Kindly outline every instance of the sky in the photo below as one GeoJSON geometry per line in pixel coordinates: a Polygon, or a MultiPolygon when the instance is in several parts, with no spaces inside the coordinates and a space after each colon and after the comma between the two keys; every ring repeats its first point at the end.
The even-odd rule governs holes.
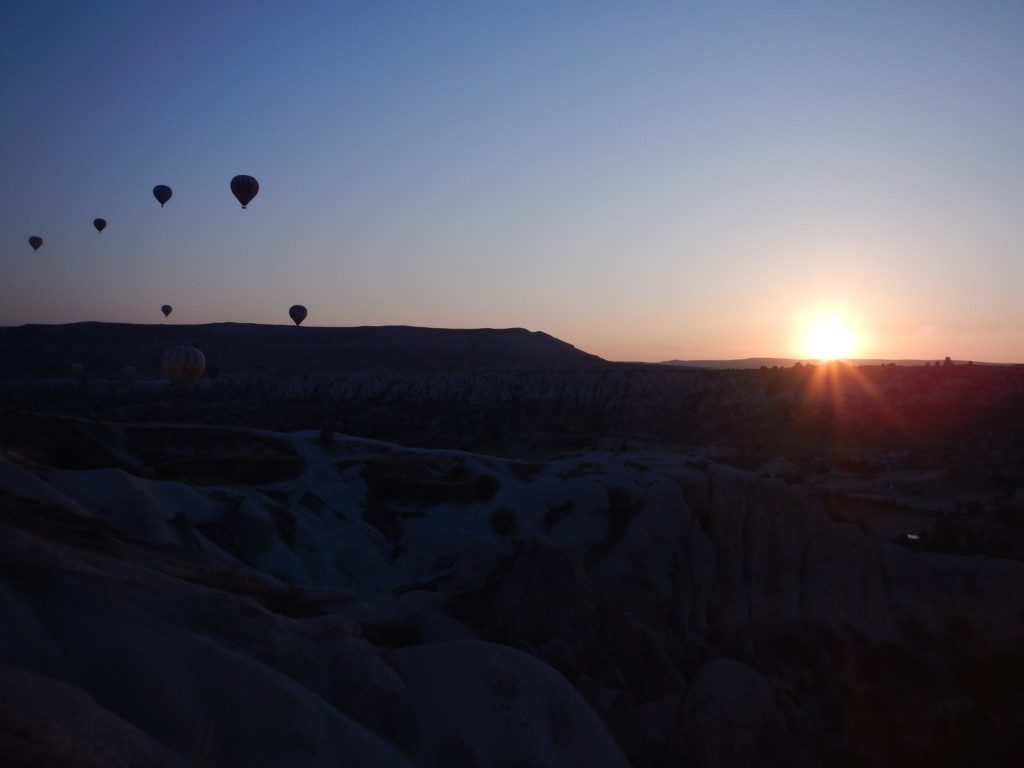
{"type": "Polygon", "coordinates": [[[950,3],[324,2],[0,2],[0,323],[163,322],[160,305],[173,304],[172,321],[286,323],[289,305],[306,304],[309,325],[415,325],[441,327],[519,327],[542,330],[610,360],[647,360],[806,356],[808,336],[821,321],[842,317],[859,357],[1024,360],[1024,3],[950,3]],[[229,180],[244,172],[260,180],[260,194],[244,212],[229,192],[229,180]],[[171,185],[175,195],[163,209],[150,194],[154,184],[171,185]],[[45,238],[37,254],[27,245],[30,234],[45,238]],[[109,221],[102,235],[91,227],[96,216],[109,221]]]}

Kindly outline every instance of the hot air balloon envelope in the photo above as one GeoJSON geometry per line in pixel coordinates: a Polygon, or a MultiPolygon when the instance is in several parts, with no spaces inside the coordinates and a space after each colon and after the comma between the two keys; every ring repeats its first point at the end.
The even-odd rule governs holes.
{"type": "Polygon", "coordinates": [[[38,236],[31,236],[28,241],[34,251],[38,251],[41,246],[43,242],[42,238],[38,236]]]}
{"type": "Polygon", "coordinates": [[[254,177],[246,175],[237,175],[231,180],[230,185],[231,191],[241,204],[244,210],[259,192],[259,183],[254,177]]]}
{"type": "Polygon", "coordinates": [[[98,232],[102,232],[106,228],[107,224],[106,220],[101,218],[96,218],[98,219],[94,219],[93,223],[98,232]]]}
{"type": "Polygon", "coordinates": [[[293,305],[289,310],[289,316],[297,326],[303,322],[307,315],[307,309],[301,305],[293,305]]]}
{"type": "Polygon", "coordinates": [[[192,385],[202,374],[205,368],[205,357],[199,349],[189,346],[175,346],[166,350],[161,359],[161,364],[165,377],[182,393],[188,390],[192,385]]]}
{"type": "Polygon", "coordinates": [[[171,305],[165,305],[162,305],[161,310],[165,317],[169,316],[173,309],[171,305]]]}
{"type": "Polygon", "coordinates": [[[162,207],[172,196],[172,191],[170,187],[165,185],[158,185],[153,188],[153,194],[162,207]]]}

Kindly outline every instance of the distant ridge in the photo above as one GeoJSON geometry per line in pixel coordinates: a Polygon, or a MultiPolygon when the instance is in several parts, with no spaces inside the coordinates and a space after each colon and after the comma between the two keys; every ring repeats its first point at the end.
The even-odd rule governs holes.
{"type": "Polygon", "coordinates": [[[782,358],[744,358],[746,359],[723,360],[683,360],[675,359],[661,362],[657,364],[684,367],[722,369],[740,369],[759,368],[763,366],[771,367],[775,366],[782,367],[789,367],[795,364],[799,360],[782,358]]]}
{"type": "Polygon", "coordinates": [[[548,334],[519,328],[497,329],[444,329],[407,326],[309,327],[231,323],[194,325],[85,322],[60,325],[30,325],[0,328],[0,378],[66,375],[72,363],[82,363],[86,375],[115,375],[130,364],[145,375],[158,373],[160,356],[169,345],[186,344],[201,348],[210,363],[225,373],[251,373],[270,372],[290,374],[354,370],[409,371],[553,370],[600,367],[610,364],[548,334]]]}
{"type": "MultiPolygon", "coordinates": [[[[673,360],[665,361],[658,364],[671,366],[716,369],[748,369],[766,367],[791,367],[798,362],[805,364],[821,364],[818,360],[779,358],[745,358],[743,359],[721,360],[673,360]]],[[[841,361],[856,366],[887,365],[891,364],[908,367],[930,365],[943,360],[883,359],[852,359],[841,361]]],[[[1014,365],[1010,363],[990,363],[978,361],[954,360],[954,364],[961,365],[971,362],[977,365],[1014,365]]]]}

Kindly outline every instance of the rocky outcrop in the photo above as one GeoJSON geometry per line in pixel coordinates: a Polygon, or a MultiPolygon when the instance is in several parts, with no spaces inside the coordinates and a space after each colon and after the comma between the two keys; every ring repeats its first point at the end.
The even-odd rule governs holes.
{"type": "Polygon", "coordinates": [[[830,518],[807,489],[670,450],[588,451],[530,464],[459,451],[418,449],[342,436],[204,428],[147,430],[89,424],[86,458],[100,456],[112,466],[56,469],[12,451],[0,459],[0,661],[21,675],[11,689],[38,708],[52,698],[56,706],[28,730],[9,709],[5,733],[28,755],[46,754],[48,734],[75,732],[88,744],[138,743],[154,759],[191,761],[215,746],[224,764],[321,764],[340,759],[370,765],[537,764],[677,765],[887,763],[919,753],[938,766],[979,755],[997,763],[1013,756],[1019,708],[1021,617],[1005,599],[1024,584],[1024,564],[1016,560],[919,552],[870,535],[859,525],[830,518]],[[243,482],[211,475],[218,455],[238,455],[239,445],[266,460],[287,459],[289,470],[243,482]],[[211,466],[173,481],[158,475],[180,445],[201,446],[211,466]]]}
{"type": "Polygon", "coordinates": [[[434,645],[421,645],[397,649],[390,657],[410,689],[425,736],[419,764],[455,768],[508,765],[571,766],[585,765],[597,768],[625,768],[628,764],[600,721],[582,697],[558,673],[529,654],[501,645],[468,640],[434,645]]]}
{"type": "Polygon", "coordinates": [[[803,766],[818,765],[817,760],[803,748],[792,732],[769,684],[764,678],[745,665],[732,660],[722,659],[708,663],[700,669],[692,682],[682,707],[682,751],[689,757],[688,764],[698,768],[728,768],[732,766],[803,766]]]}
{"type": "Polygon", "coordinates": [[[58,765],[79,768],[90,766],[138,766],[142,768],[184,768],[188,763],[132,725],[99,706],[94,699],[76,687],[19,669],[0,666],[0,749],[7,765],[24,766],[58,765]]]}

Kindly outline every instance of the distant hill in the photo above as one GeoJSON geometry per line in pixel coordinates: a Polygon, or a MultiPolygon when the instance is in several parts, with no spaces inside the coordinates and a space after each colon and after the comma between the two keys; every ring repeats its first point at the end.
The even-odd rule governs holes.
{"type": "Polygon", "coordinates": [[[60,325],[34,325],[0,328],[0,378],[66,375],[72,364],[81,363],[87,375],[117,374],[130,364],[145,375],[158,373],[160,356],[167,347],[180,344],[196,346],[225,373],[252,372],[302,373],[365,370],[394,371],[488,371],[555,370],[601,367],[611,364],[547,334],[520,329],[442,329],[402,326],[310,327],[225,323],[199,325],[84,323],[60,325]]]}
{"type": "Polygon", "coordinates": [[[790,367],[796,363],[797,359],[775,358],[744,358],[746,359],[723,360],[680,360],[676,359],[661,362],[660,365],[666,365],[686,367],[717,369],[744,369],[776,366],[781,367],[790,367]]]}
{"type": "MultiPolygon", "coordinates": [[[[717,369],[756,369],[763,366],[770,367],[791,367],[798,362],[805,364],[819,364],[816,360],[781,358],[747,358],[728,360],[669,360],[659,364],[683,367],[717,369]]],[[[843,362],[859,366],[883,365],[894,364],[898,366],[921,366],[942,361],[928,360],[894,359],[852,359],[843,362]]],[[[987,363],[971,361],[975,364],[988,365],[1001,365],[997,363],[987,363]]],[[[955,364],[960,365],[969,362],[962,360],[954,360],[955,364]]]]}

